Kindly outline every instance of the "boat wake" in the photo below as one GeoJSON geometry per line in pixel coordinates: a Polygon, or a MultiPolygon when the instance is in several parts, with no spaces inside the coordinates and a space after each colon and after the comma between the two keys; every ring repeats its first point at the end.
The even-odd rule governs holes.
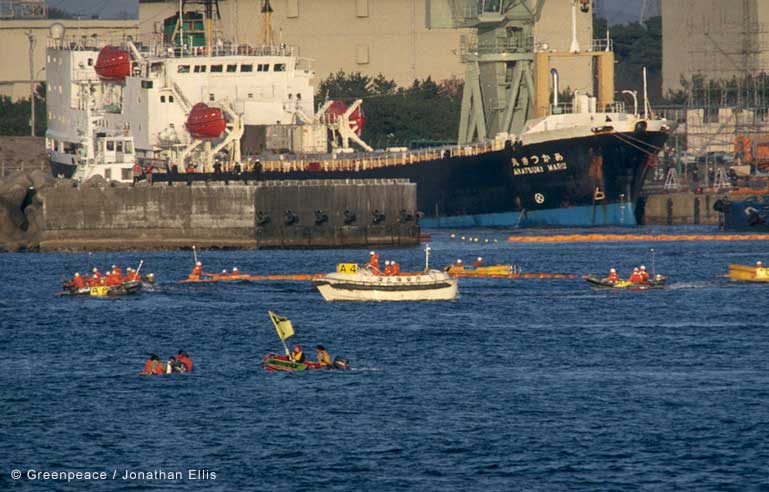
{"type": "Polygon", "coordinates": [[[668,288],[672,290],[685,289],[695,289],[710,288],[715,286],[712,282],[702,281],[697,282],[679,282],[668,285],[668,288]]]}

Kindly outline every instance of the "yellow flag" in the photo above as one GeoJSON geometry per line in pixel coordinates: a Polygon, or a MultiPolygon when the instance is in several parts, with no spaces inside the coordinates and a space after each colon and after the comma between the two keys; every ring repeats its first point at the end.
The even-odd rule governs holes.
{"type": "Polygon", "coordinates": [[[294,335],[294,330],[292,324],[290,320],[271,311],[267,311],[272,321],[275,326],[276,331],[280,339],[284,340],[294,335]]]}

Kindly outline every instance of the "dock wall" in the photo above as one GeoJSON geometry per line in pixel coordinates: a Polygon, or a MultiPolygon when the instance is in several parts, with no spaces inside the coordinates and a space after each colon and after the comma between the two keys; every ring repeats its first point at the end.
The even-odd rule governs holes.
{"type": "Polygon", "coordinates": [[[648,196],[645,201],[644,212],[644,224],[651,225],[717,225],[719,221],[719,215],[713,208],[713,204],[720,198],[729,195],[725,193],[709,193],[679,192],[678,193],[658,194],[648,196]]]}
{"type": "Polygon", "coordinates": [[[87,183],[79,187],[57,185],[40,191],[36,196],[42,205],[40,216],[39,250],[72,250],[163,249],[187,248],[195,245],[202,248],[319,248],[418,244],[419,228],[416,222],[416,185],[405,180],[334,180],[328,181],[276,181],[251,184],[195,183],[189,186],[185,183],[126,186],[114,186],[105,182],[95,184],[87,183]]]}

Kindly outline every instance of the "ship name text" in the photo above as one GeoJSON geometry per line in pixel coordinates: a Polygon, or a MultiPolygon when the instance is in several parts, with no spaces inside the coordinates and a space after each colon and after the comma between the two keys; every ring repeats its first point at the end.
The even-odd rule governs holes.
{"type": "Polygon", "coordinates": [[[514,176],[528,174],[540,174],[546,172],[551,172],[562,171],[568,169],[568,165],[562,154],[558,153],[550,154],[546,154],[525,156],[519,158],[515,157],[511,158],[512,169],[514,176]]]}

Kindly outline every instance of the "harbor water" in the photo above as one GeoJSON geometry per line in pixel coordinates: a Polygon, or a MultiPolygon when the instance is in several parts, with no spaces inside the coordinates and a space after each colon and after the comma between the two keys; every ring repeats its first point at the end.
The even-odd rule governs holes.
{"type": "MultiPolygon", "coordinates": [[[[193,267],[191,252],[0,255],[0,490],[238,490],[293,491],[754,490],[769,488],[769,353],[767,285],[731,283],[723,277],[731,263],[769,262],[769,243],[717,241],[535,244],[506,243],[510,231],[478,229],[459,232],[479,242],[450,238],[450,231],[432,230],[431,261],[434,267],[482,256],[486,264],[513,263],[526,272],[601,274],[614,266],[622,276],[641,263],[657,271],[669,275],[668,289],[642,292],[592,290],[583,279],[461,279],[457,301],[428,303],[325,303],[310,282],[178,284],[193,267]],[[134,266],[144,259],[143,272],[155,272],[159,284],[136,296],[118,299],[58,298],[62,276],[112,265],[134,266]],[[316,343],[352,361],[349,372],[267,373],[260,364],[265,353],[283,349],[266,314],[271,309],[291,319],[307,355],[313,356],[316,343]],[[150,377],[138,376],[150,352],[166,358],[181,349],[191,352],[193,374],[150,377]],[[44,479],[35,472],[105,472],[106,479],[44,479]]],[[[255,274],[331,272],[338,262],[366,261],[367,250],[321,250],[317,251],[207,251],[200,254],[206,271],[237,268],[255,274]]],[[[381,260],[398,260],[404,270],[422,269],[425,255],[419,247],[381,250],[381,260]]],[[[711,233],[712,227],[664,228],[666,234],[711,233]]],[[[662,229],[640,228],[632,230],[659,233],[662,229]]]]}

